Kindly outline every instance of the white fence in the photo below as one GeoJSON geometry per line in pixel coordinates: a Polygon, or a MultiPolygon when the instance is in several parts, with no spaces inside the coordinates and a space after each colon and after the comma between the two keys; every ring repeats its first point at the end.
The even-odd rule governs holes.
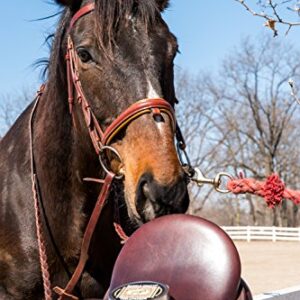
{"type": "Polygon", "coordinates": [[[254,296],[254,300],[299,300],[300,298],[300,286],[295,286],[297,287],[293,287],[282,290],[272,292],[254,296]]]}
{"type": "Polygon", "coordinates": [[[234,240],[245,240],[249,242],[255,240],[267,240],[275,242],[278,241],[300,241],[300,227],[296,228],[280,227],[269,227],[247,226],[223,226],[222,229],[234,240]]]}

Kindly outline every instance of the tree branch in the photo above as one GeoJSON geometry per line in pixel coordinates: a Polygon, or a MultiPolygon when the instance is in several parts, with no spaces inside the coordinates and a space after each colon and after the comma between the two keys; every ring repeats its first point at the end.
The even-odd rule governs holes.
{"type": "Polygon", "coordinates": [[[300,103],[300,98],[299,100],[298,94],[294,81],[291,79],[290,78],[288,82],[291,88],[291,95],[295,100],[299,105],[300,103]]]}
{"type": "MultiPolygon", "coordinates": [[[[258,13],[251,8],[250,7],[246,2],[245,0],[233,0],[237,2],[238,2],[250,13],[254,16],[256,16],[262,18],[266,20],[265,26],[269,28],[274,32],[274,36],[278,36],[278,32],[276,28],[276,23],[279,23],[288,26],[288,28],[286,32],[286,34],[288,34],[291,28],[295,26],[300,26],[300,22],[292,22],[285,20],[282,18],[280,16],[277,9],[277,4],[272,1],[274,0],[268,0],[269,7],[270,7],[273,13],[273,16],[270,16],[264,13],[258,13]]],[[[299,7],[292,9],[291,7],[290,10],[295,11],[299,13],[300,9],[299,7]]],[[[281,4],[288,2],[289,1],[283,1],[281,4]]]]}

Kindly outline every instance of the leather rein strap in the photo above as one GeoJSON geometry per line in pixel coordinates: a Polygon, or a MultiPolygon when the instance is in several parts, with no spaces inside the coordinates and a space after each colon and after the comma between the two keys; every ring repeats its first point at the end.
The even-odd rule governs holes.
{"type": "MultiPolygon", "coordinates": [[[[79,10],[72,18],[68,32],[67,51],[66,57],[67,69],[68,95],[69,109],[74,121],[73,110],[76,101],[81,107],[85,122],[88,129],[91,140],[97,155],[101,155],[104,149],[106,149],[116,135],[131,122],[142,115],[152,113],[154,116],[159,115],[163,112],[168,115],[172,123],[174,135],[177,127],[174,110],[170,104],[165,100],[160,98],[156,99],[144,99],[136,102],[118,116],[106,130],[102,129],[85,95],[79,78],[78,65],[78,57],[71,38],[70,32],[75,23],[83,16],[93,11],[95,7],[95,3],[90,3],[79,10]]],[[[79,298],[71,294],[80,279],[88,258],[88,251],[92,236],[110,190],[111,184],[116,175],[111,172],[106,172],[107,174],[91,216],[85,231],[82,242],[79,262],[70,280],[65,289],[56,286],[54,290],[59,296],[59,300],[71,299],[76,300],[79,298]]],[[[126,239],[127,237],[119,224],[114,224],[116,231],[121,238],[126,239]]]]}
{"type": "Polygon", "coordinates": [[[65,289],[62,289],[56,286],[54,289],[55,292],[60,295],[59,299],[74,299],[74,300],[78,299],[77,297],[72,295],[71,293],[74,289],[80,278],[84,269],[86,262],[88,259],[88,253],[89,247],[93,233],[96,227],[98,219],[105,204],[105,201],[109,192],[114,176],[114,173],[108,173],[106,177],[102,188],[97,200],[96,204],[89,221],[84,235],[81,250],[79,262],[70,280],[65,289]]]}

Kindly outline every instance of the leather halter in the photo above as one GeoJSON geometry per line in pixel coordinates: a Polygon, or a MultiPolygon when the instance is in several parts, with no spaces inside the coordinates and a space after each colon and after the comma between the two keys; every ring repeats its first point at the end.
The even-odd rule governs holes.
{"type": "MultiPolygon", "coordinates": [[[[70,32],[75,23],[83,16],[93,11],[95,7],[95,3],[90,3],[79,10],[72,18],[68,31],[67,52],[66,56],[67,68],[68,96],[69,108],[71,114],[73,114],[73,108],[76,100],[81,107],[85,122],[88,129],[91,140],[97,155],[100,155],[104,149],[106,149],[116,135],[131,122],[136,119],[145,114],[161,115],[162,112],[168,115],[171,121],[172,127],[174,134],[178,129],[173,108],[166,100],[160,98],[154,99],[144,99],[136,102],[119,115],[106,130],[102,129],[85,95],[80,81],[78,69],[78,57],[73,45],[70,32]]],[[[88,258],[88,251],[91,239],[102,210],[109,193],[111,184],[116,175],[106,170],[107,174],[93,211],[85,231],[82,243],[79,262],[70,280],[65,289],[55,286],[54,291],[59,295],[59,300],[68,299],[79,299],[72,293],[81,276],[88,258]]],[[[121,238],[127,238],[119,224],[114,224],[116,231],[121,238]]]]}

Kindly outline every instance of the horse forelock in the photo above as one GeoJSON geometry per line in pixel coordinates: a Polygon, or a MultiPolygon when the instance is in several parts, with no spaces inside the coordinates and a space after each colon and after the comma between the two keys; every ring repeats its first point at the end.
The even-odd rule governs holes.
{"type": "Polygon", "coordinates": [[[135,20],[139,22],[139,29],[147,31],[155,21],[159,10],[155,0],[126,0],[122,1],[116,0],[100,0],[96,2],[95,14],[96,20],[96,33],[100,47],[101,47],[105,54],[110,54],[115,43],[115,38],[118,32],[122,27],[127,25],[130,19],[134,18],[135,20]]]}
{"type": "MultiPolygon", "coordinates": [[[[94,15],[96,22],[95,34],[99,45],[105,57],[111,57],[113,49],[116,43],[116,36],[122,27],[126,26],[130,19],[133,18],[139,23],[139,29],[146,31],[155,23],[160,10],[159,5],[156,0],[122,0],[96,0],[94,15]]],[[[64,66],[65,58],[66,41],[65,37],[71,20],[75,12],[68,8],[66,8],[63,12],[56,31],[56,34],[49,35],[46,39],[47,44],[49,44],[49,40],[52,40],[50,60],[41,60],[39,64],[44,67],[43,74],[47,73],[52,77],[47,80],[50,81],[54,81],[58,79],[60,83],[65,83],[65,70],[64,66]]],[[[92,1],[83,1],[83,5],[92,1]]]]}

